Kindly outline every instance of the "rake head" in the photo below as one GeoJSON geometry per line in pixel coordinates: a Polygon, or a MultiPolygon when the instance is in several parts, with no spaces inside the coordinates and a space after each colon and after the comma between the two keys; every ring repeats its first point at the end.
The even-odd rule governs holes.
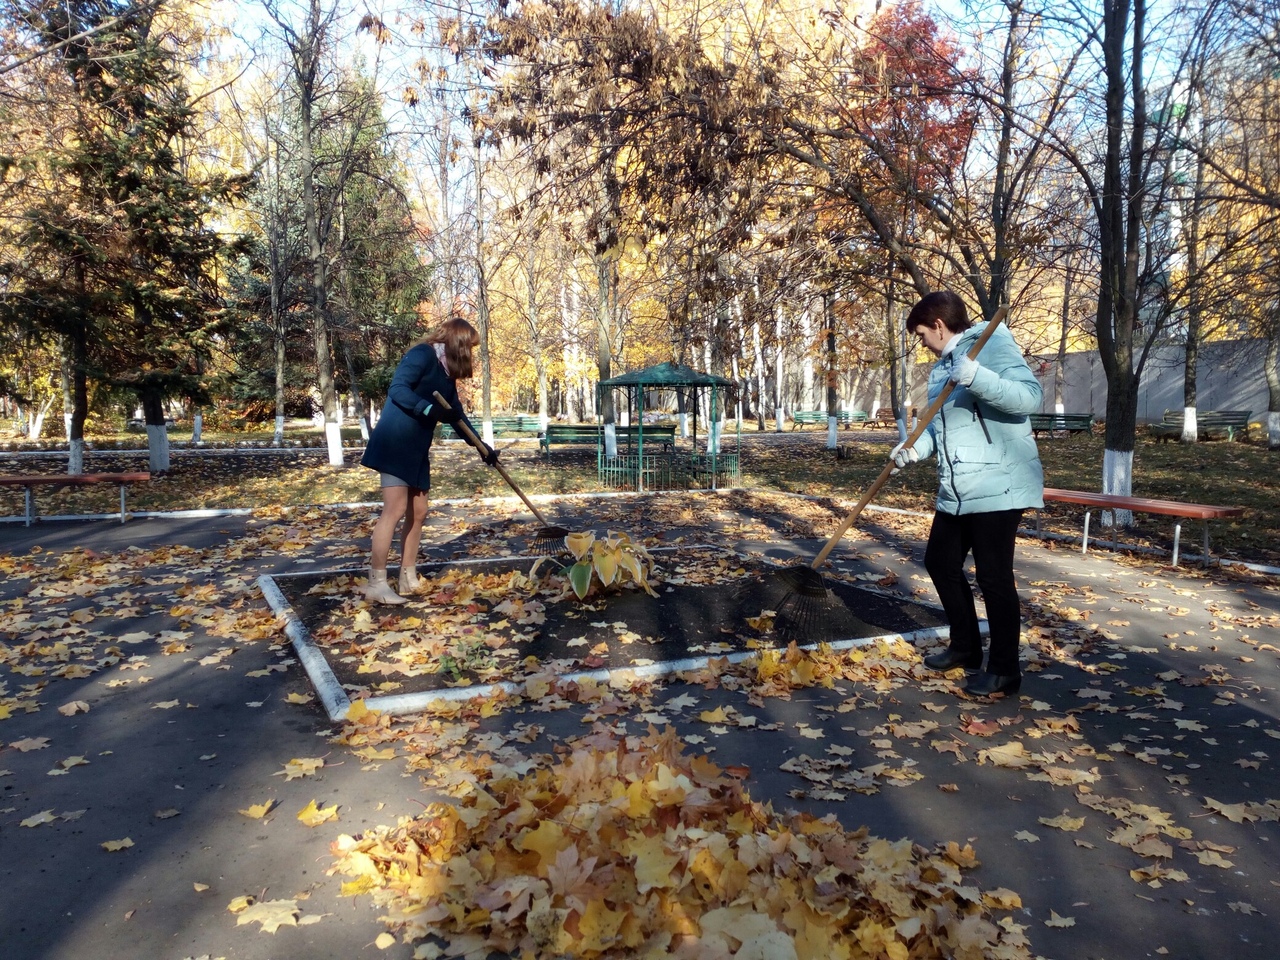
{"type": "Polygon", "coordinates": [[[564,539],[569,535],[570,531],[558,526],[549,526],[538,529],[530,548],[535,555],[546,556],[555,556],[569,553],[564,539]]]}
{"type": "Polygon", "coordinates": [[[786,643],[820,642],[831,639],[834,626],[833,617],[839,603],[822,576],[808,565],[797,565],[783,568],[777,572],[777,578],[787,591],[777,605],[774,626],[775,633],[780,640],[786,643]]]}

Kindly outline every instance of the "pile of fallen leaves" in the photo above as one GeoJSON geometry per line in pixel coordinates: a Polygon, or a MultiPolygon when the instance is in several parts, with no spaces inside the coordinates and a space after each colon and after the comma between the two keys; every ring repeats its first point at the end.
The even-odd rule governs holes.
{"type": "Polygon", "coordinates": [[[647,737],[622,738],[603,729],[575,743],[557,764],[522,774],[498,773],[487,783],[462,784],[455,804],[433,803],[421,815],[355,838],[343,836],[333,846],[346,895],[370,894],[387,911],[383,920],[408,943],[421,942],[415,957],[485,956],[490,950],[522,955],[595,958],[736,958],[742,960],[879,957],[901,960],[946,957],[968,960],[1030,957],[1023,929],[1010,918],[991,920],[989,909],[1016,909],[1021,900],[1007,889],[985,894],[964,882],[960,869],[978,864],[972,849],[952,843],[934,854],[905,840],[894,842],[843,829],[833,818],[775,814],[769,806],[753,803],[738,780],[702,757],[685,758],[672,728],[660,733],[651,727],[647,737]]]}

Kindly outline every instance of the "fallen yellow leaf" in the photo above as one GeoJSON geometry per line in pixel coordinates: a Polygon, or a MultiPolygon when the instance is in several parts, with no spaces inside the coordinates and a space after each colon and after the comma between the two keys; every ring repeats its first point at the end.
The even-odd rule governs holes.
{"type": "Polygon", "coordinates": [[[297,814],[297,819],[309,827],[314,827],[326,822],[337,818],[338,808],[337,804],[323,808],[318,807],[314,799],[297,814]]]}

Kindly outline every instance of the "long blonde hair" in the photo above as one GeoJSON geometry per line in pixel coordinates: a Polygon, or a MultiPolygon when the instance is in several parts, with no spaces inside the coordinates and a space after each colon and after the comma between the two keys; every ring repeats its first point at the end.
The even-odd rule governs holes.
{"type": "Polygon", "coordinates": [[[420,342],[444,345],[446,371],[452,379],[470,379],[473,375],[473,350],[480,342],[479,334],[469,322],[456,314],[425,335],[420,342]]]}

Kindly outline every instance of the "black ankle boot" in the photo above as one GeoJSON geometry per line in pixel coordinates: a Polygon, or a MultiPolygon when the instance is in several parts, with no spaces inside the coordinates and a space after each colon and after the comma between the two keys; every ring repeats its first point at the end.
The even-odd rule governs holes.
{"type": "Polygon", "coordinates": [[[968,671],[975,671],[981,669],[982,657],[980,650],[975,656],[948,648],[942,652],[926,656],[923,660],[924,665],[929,669],[939,671],[948,671],[957,667],[963,667],[968,671]]]}
{"type": "Polygon", "coordinates": [[[998,694],[1008,696],[1015,694],[1020,689],[1021,674],[1005,675],[1000,675],[984,672],[972,677],[965,686],[963,691],[972,696],[992,696],[998,694]]]}

